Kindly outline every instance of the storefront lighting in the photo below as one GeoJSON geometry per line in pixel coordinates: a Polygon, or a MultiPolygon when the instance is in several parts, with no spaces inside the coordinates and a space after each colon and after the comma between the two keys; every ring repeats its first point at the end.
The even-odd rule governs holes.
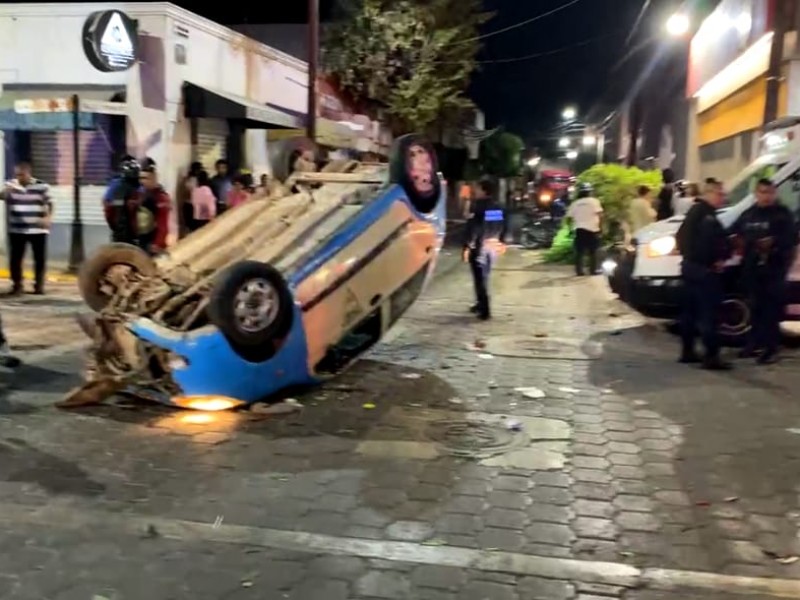
{"type": "Polygon", "coordinates": [[[570,151],[566,153],[566,158],[569,160],[573,160],[577,159],[578,155],[578,153],[575,149],[570,151]]]}
{"type": "Polygon", "coordinates": [[[567,148],[570,146],[570,142],[569,138],[564,137],[559,140],[558,144],[560,148],[567,148]]]}
{"type": "Polygon", "coordinates": [[[743,36],[749,34],[751,30],[752,26],[752,18],[750,14],[742,12],[738,17],[735,22],[735,26],[738,32],[743,36]]]}
{"type": "Polygon", "coordinates": [[[595,136],[591,135],[587,135],[583,137],[583,145],[588,147],[591,146],[595,145],[596,141],[596,140],[595,136]]]}
{"type": "Polygon", "coordinates": [[[765,73],[768,68],[773,32],[769,32],[760,38],[742,54],[720,71],[696,92],[695,96],[698,100],[698,111],[701,112],[711,107],[734,92],[765,73]]]}

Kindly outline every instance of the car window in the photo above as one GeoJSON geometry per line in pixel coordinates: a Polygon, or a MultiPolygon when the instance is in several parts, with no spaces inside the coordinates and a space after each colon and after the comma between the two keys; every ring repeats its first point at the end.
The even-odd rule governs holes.
{"type": "Polygon", "coordinates": [[[758,168],[745,177],[727,193],[725,206],[733,206],[745,198],[754,191],[757,181],[762,178],[772,178],[784,165],[769,164],[758,168]]]}
{"type": "Polygon", "coordinates": [[[795,177],[799,174],[795,172],[794,176],[786,178],[777,188],[779,200],[797,216],[800,211],[800,181],[795,177]]]}

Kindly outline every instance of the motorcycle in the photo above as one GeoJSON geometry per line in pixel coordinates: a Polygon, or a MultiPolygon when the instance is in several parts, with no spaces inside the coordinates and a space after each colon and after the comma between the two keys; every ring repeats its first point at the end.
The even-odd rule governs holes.
{"type": "Polygon", "coordinates": [[[519,237],[521,246],[528,249],[543,249],[550,248],[561,225],[562,218],[555,218],[547,213],[537,212],[529,215],[526,223],[521,227],[519,237]]]}

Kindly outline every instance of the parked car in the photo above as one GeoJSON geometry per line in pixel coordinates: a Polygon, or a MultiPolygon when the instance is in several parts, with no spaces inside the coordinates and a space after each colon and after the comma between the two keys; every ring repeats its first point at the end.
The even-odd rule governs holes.
{"type": "MultiPolygon", "coordinates": [[[[673,318],[679,314],[682,291],[680,273],[682,257],[678,251],[675,236],[684,218],[681,214],[650,225],[636,232],[630,245],[619,245],[612,249],[602,265],[612,290],[624,301],[643,314],[660,318],[673,318]]],[[[760,156],[724,187],[727,191],[726,206],[718,211],[718,218],[725,228],[729,228],[754,202],[753,189],[759,178],[770,177],[777,187],[780,200],[797,216],[800,212],[800,117],[790,117],[778,121],[766,127],[762,137],[760,156]]],[[[751,309],[739,286],[739,258],[734,257],[728,263],[724,274],[725,286],[725,297],[719,323],[719,332],[725,342],[731,345],[740,345],[751,326],[751,309]]],[[[788,275],[786,301],[785,320],[800,320],[800,253],[788,275]]]]}
{"type": "Polygon", "coordinates": [[[336,375],[374,345],[417,299],[433,272],[445,233],[445,192],[432,145],[412,134],[396,140],[389,166],[340,160],[317,173],[296,173],[287,182],[282,192],[237,205],[154,260],[132,246],[117,243],[102,248],[85,263],[78,280],[84,300],[97,314],[85,328],[94,338],[87,384],[62,402],[64,406],[92,403],[121,390],[177,407],[216,410],[257,402],[287,387],[318,383],[336,375]]]}

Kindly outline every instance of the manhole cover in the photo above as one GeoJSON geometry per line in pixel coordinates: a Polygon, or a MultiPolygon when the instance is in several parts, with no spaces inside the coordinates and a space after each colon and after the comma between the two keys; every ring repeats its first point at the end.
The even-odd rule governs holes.
{"type": "Polygon", "coordinates": [[[427,437],[432,441],[441,445],[443,451],[456,456],[476,458],[483,458],[503,453],[525,444],[527,437],[521,433],[507,430],[500,426],[481,422],[463,421],[439,421],[430,424],[427,430],[427,437]]]}

